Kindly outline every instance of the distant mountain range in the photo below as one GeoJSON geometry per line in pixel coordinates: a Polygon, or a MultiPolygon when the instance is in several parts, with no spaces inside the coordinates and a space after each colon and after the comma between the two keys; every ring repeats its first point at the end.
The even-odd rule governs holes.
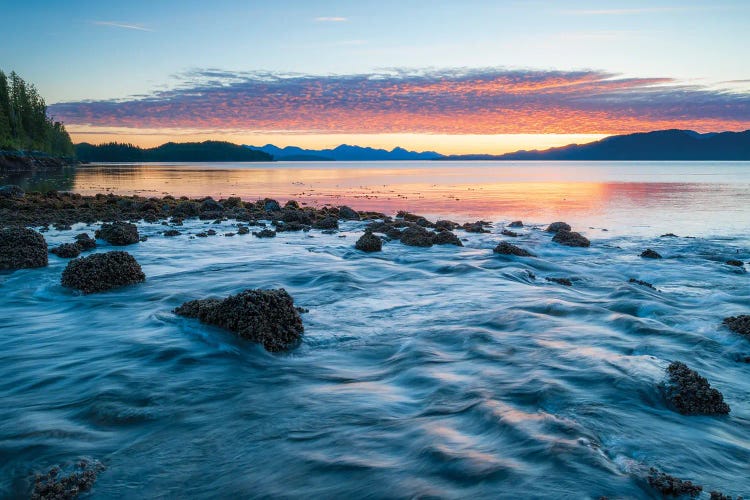
{"type": "Polygon", "coordinates": [[[750,161],[750,130],[739,132],[708,133],[702,134],[688,130],[665,130],[645,133],[613,136],[594,142],[580,145],[576,144],[539,151],[520,151],[499,155],[463,155],[443,156],[440,160],[524,160],[633,161],[750,161]]]}
{"type": "Polygon", "coordinates": [[[376,149],[368,147],[353,146],[344,144],[332,149],[313,150],[292,146],[281,148],[271,144],[259,147],[253,146],[246,146],[252,150],[261,151],[271,155],[278,161],[363,161],[410,160],[430,160],[441,159],[443,155],[431,151],[421,152],[409,151],[400,147],[396,147],[389,151],[384,149],[376,149]]]}

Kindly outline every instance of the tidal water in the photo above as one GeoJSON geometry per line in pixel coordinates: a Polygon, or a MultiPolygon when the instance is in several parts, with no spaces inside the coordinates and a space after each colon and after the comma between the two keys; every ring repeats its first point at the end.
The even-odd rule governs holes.
{"type": "MultiPolygon", "coordinates": [[[[490,234],[456,232],[466,246],[421,249],[390,242],[376,255],[353,250],[364,222],[342,222],[340,233],[280,233],[275,239],[222,235],[236,229],[236,222],[187,221],[179,237],[164,238],[162,224],[138,224],[147,241],[124,248],[139,260],[147,277],[146,283],[83,297],[59,285],[66,261],[51,254],[48,268],[0,272],[0,497],[27,497],[35,473],[88,457],[106,465],[90,496],[94,498],[599,498],[656,498],[642,477],[650,466],[687,480],[731,495],[750,493],[750,341],[721,327],[723,317],[750,312],[750,164],[679,164],[533,165],[531,172],[496,165],[468,166],[466,172],[430,164],[378,165],[360,171],[336,165],[261,167],[91,166],[73,172],[67,189],[86,193],[100,191],[259,196],[391,211],[401,208],[463,222],[482,218],[495,222],[490,234]],[[229,333],[171,313],[186,300],[233,294],[247,288],[285,288],[306,312],[303,344],[287,354],[272,354],[229,333]],[[659,388],[667,364],[681,359],[722,392],[732,412],[726,417],[683,416],[668,407],[659,388]],[[564,219],[592,240],[591,248],[566,248],[553,243],[543,226],[564,219]],[[491,250],[503,238],[533,251],[538,258],[500,257],[491,250]],[[527,224],[517,239],[500,236],[503,225],[520,218],[527,224]],[[664,260],[640,259],[645,247],[660,252],[664,260]],[[547,276],[571,278],[571,288],[546,281],[547,276]],[[216,228],[218,236],[191,239],[189,234],[216,228]],[[631,277],[651,282],[659,291],[627,282],[631,277]],[[729,258],[746,262],[744,269],[724,264],[729,258]],[[659,238],[668,231],[680,238],[659,238]]],[[[71,230],[44,233],[50,247],[97,227],[77,225],[71,230]]],[[[53,178],[20,181],[58,185],[53,178]]],[[[100,240],[98,252],[114,249],[100,240]]]]}

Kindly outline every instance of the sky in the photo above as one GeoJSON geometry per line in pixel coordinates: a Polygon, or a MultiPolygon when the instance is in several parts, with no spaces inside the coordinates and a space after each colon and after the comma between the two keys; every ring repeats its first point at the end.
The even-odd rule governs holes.
{"type": "Polygon", "coordinates": [[[750,129],[750,29],[750,2],[744,0],[684,1],[489,1],[485,0],[275,1],[81,1],[1,0],[4,36],[0,49],[0,70],[15,71],[38,87],[54,117],[63,121],[76,142],[124,141],[150,147],[167,141],[222,140],[255,145],[270,144],[323,148],[345,143],[389,148],[397,146],[448,153],[494,153],[586,142],[613,134],[682,127],[702,132],[750,129]]]}

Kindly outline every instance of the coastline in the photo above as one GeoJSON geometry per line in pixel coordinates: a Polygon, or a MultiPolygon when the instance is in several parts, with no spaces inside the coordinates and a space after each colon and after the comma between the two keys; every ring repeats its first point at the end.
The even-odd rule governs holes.
{"type": "Polygon", "coordinates": [[[49,170],[54,170],[69,166],[74,166],[81,163],[75,159],[70,157],[51,156],[45,153],[33,151],[5,150],[0,150],[0,173],[10,173],[31,172],[49,170]]]}

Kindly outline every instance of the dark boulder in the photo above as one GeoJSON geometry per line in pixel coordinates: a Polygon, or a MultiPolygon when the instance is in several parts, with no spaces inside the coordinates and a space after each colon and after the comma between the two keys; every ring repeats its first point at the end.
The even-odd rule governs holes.
{"type": "Polygon", "coordinates": [[[115,288],[145,281],[145,275],[140,266],[133,256],[123,251],[111,251],[113,252],[100,253],[78,258],[70,261],[62,274],[61,282],[63,286],[80,290],[87,294],[104,291],[115,288]]]}
{"type": "Polygon", "coordinates": [[[439,220],[435,222],[435,228],[439,230],[447,230],[452,231],[460,227],[458,223],[448,220],[439,220]]]}
{"type": "Polygon", "coordinates": [[[105,468],[100,462],[90,462],[86,460],[82,460],[77,463],[75,468],[68,474],[63,474],[63,470],[59,467],[54,467],[45,474],[36,474],[34,488],[30,496],[31,500],[69,500],[78,497],[80,494],[91,490],[97,477],[105,468]]]}
{"type": "Polygon", "coordinates": [[[731,266],[738,267],[744,267],[744,263],[742,261],[734,259],[731,259],[726,261],[726,264],[731,266]]]}
{"type": "Polygon", "coordinates": [[[281,207],[279,203],[275,200],[268,198],[267,198],[263,200],[263,209],[267,212],[273,212],[280,211],[281,207]]]}
{"type": "Polygon", "coordinates": [[[570,279],[566,278],[546,277],[546,281],[552,282],[565,286],[572,286],[572,282],[570,279]]]}
{"type": "Polygon", "coordinates": [[[351,208],[347,206],[340,206],[339,209],[339,218],[346,220],[360,220],[360,215],[356,211],[351,208]]]}
{"type": "Polygon", "coordinates": [[[524,225],[522,221],[518,220],[510,223],[508,226],[512,228],[519,228],[524,227],[524,225]]]}
{"type": "Polygon", "coordinates": [[[723,320],[723,324],[729,328],[732,331],[739,334],[750,336],[750,315],[739,315],[732,317],[728,317],[723,320]]]}
{"type": "Polygon", "coordinates": [[[693,498],[699,496],[702,491],[702,487],[694,484],[690,481],[685,481],[666,474],[652,467],[648,472],[647,481],[649,485],[660,493],[663,497],[680,497],[686,495],[693,498]]]}
{"type": "Polygon", "coordinates": [[[439,231],[433,236],[432,241],[434,245],[448,245],[463,246],[463,245],[459,238],[452,232],[448,230],[439,231]]]}
{"type": "Polygon", "coordinates": [[[270,238],[275,237],[277,233],[275,231],[268,229],[264,229],[260,231],[251,233],[255,236],[259,238],[270,238]]]}
{"type": "Polygon", "coordinates": [[[95,234],[97,238],[103,239],[112,245],[123,246],[138,243],[140,239],[137,227],[134,224],[126,222],[115,222],[110,224],[106,223],[102,225],[101,229],[97,230],[95,234]]]}
{"type": "Polygon", "coordinates": [[[376,236],[371,232],[365,232],[357,241],[355,244],[355,248],[362,251],[367,252],[376,252],[382,250],[382,242],[381,238],[376,236]]]}
{"type": "Polygon", "coordinates": [[[571,231],[571,228],[572,229],[570,225],[564,222],[558,221],[560,222],[554,222],[549,225],[546,229],[546,232],[556,233],[562,230],[567,231],[571,231]]]}
{"type": "Polygon", "coordinates": [[[48,251],[46,242],[42,234],[33,230],[25,228],[5,228],[0,231],[0,269],[14,269],[42,267],[48,265],[48,251]]]}
{"type": "Polygon", "coordinates": [[[590,241],[578,232],[574,232],[562,229],[559,229],[556,233],[552,240],[552,241],[565,246],[574,247],[590,247],[590,241]]]}
{"type": "Polygon", "coordinates": [[[640,255],[640,257],[644,258],[653,259],[661,259],[662,257],[659,253],[649,248],[649,249],[644,250],[640,255]]]}
{"type": "Polygon", "coordinates": [[[385,233],[388,238],[395,239],[400,239],[402,235],[402,230],[399,229],[394,227],[390,227],[385,233]]]}
{"type": "Polygon", "coordinates": [[[50,252],[62,258],[74,258],[79,256],[81,252],[81,247],[76,243],[64,243],[50,250],[50,252]]]}
{"type": "Polygon", "coordinates": [[[670,232],[671,233],[668,233],[660,235],[661,238],[667,237],[676,238],[679,236],[675,234],[670,232]]]}
{"type": "Polygon", "coordinates": [[[225,208],[244,208],[244,204],[241,199],[240,197],[231,197],[219,203],[225,208]]]}
{"type": "Polygon", "coordinates": [[[414,226],[408,227],[401,233],[401,242],[406,245],[420,247],[431,247],[433,244],[433,237],[434,233],[428,231],[420,226],[414,226]]]}
{"type": "Polygon", "coordinates": [[[82,233],[74,237],[76,242],[82,251],[92,250],[92,249],[96,248],[96,239],[92,238],[86,233],[82,233]]]}
{"type": "Polygon", "coordinates": [[[238,226],[237,234],[239,235],[243,235],[251,233],[249,227],[243,225],[239,225],[241,226],[238,226]]]}
{"type": "Polygon", "coordinates": [[[25,194],[24,190],[20,186],[14,185],[5,185],[0,187],[0,198],[24,198],[25,194]]]}
{"type": "Polygon", "coordinates": [[[707,380],[681,362],[672,362],[667,369],[668,381],[666,388],[667,400],[676,408],[679,413],[686,415],[721,415],[730,413],[730,407],[724,402],[723,395],[716,389],[711,387],[707,380]]]}
{"type": "Polygon", "coordinates": [[[221,203],[217,202],[212,197],[207,197],[201,202],[200,207],[200,212],[221,212],[224,208],[221,203]]]}
{"type": "Polygon", "coordinates": [[[466,232],[473,233],[487,233],[491,232],[487,229],[486,229],[490,224],[484,221],[477,221],[473,223],[466,223],[461,226],[466,232]]]}
{"type": "Polygon", "coordinates": [[[299,203],[295,200],[289,200],[285,203],[284,208],[297,210],[301,209],[299,203]]]}
{"type": "Polygon", "coordinates": [[[502,235],[510,237],[518,237],[519,235],[519,234],[513,231],[505,229],[504,228],[501,232],[502,235]]]}
{"type": "Polygon", "coordinates": [[[493,252],[498,254],[505,255],[510,255],[522,257],[534,257],[535,255],[528,251],[522,248],[504,241],[502,241],[494,248],[493,252]]]}
{"type": "Polygon", "coordinates": [[[339,226],[337,218],[329,216],[322,219],[314,221],[313,228],[318,229],[338,229],[339,226]]]}
{"type": "Polygon", "coordinates": [[[202,322],[223,328],[236,333],[241,337],[262,344],[268,351],[276,352],[288,349],[299,343],[304,329],[300,315],[294,305],[292,297],[283,289],[275,290],[246,290],[236,295],[229,296],[225,299],[214,299],[194,300],[185,303],[173,311],[178,315],[198,319],[202,322]]]}

